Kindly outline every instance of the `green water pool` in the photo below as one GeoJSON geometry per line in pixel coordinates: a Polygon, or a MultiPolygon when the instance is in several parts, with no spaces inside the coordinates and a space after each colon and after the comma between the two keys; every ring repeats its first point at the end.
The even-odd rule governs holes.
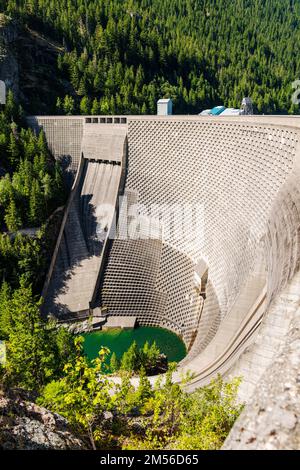
{"type": "Polygon", "coordinates": [[[123,353],[128,350],[133,341],[136,341],[138,347],[142,347],[147,340],[151,344],[155,339],[155,341],[161,352],[167,356],[169,362],[174,361],[178,362],[184,358],[186,354],[186,348],[184,343],[176,334],[166,329],[155,327],[144,327],[143,326],[133,329],[112,329],[88,333],[81,335],[85,338],[84,345],[84,351],[87,357],[91,360],[97,357],[99,349],[103,346],[109,348],[110,351],[115,353],[118,359],[122,358],[123,353]]]}

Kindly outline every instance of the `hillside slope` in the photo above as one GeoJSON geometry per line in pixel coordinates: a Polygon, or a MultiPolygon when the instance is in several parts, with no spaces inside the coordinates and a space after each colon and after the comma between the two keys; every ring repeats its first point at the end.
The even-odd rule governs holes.
{"type": "Polygon", "coordinates": [[[27,33],[37,46],[26,48],[32,60],[27,60],[26,78],[30,83],[25,86],[26,94],[33,99],[33,88],[37,93],[35,104],[40,100],[48,103],[50,111],[55,107],[55,94],[61,96],[57,112],[108,113],[155,113],[155,104],[158,97],[169,96],[174,99],[175,113],[194,113],[213,104],[223,103],[228,106],[238,106],[244,95],[251,95],[258,113],[298,113],[298,107],[291,104],[292,82],[300,77],[300,64],[298,60],[300,50],[300,4],[298,0],[185,0],[59,0],[0,0],[0,9],[28,27],[27,33]],[[41,34],[51,39],[45,48],[37,38],[41,34]],[[37,82],[32,77],[37,63],[38,67],[37,82]],[[51,47],[55,40],[64,47],[51,47]],[[35,53],[35,47],[42,47],[42,54],[35,53]],[[67,91],[63,85],[70,82],[72,86],[67,91]]]}
{"type": "Polygon", "coordinates": [[[73,93],[73,88],[67,80],[63,80],[59,73],[57,63],[59,54],[63,52],[62,46],[19,21],[0,13],[0,79],[5,81],[8,88],[12,89],[15,96],[19,98],[28,114],[35,113],[48,114],[55,113],[56,109],[55,105],[57,95],[64,93],[73,93]]]}

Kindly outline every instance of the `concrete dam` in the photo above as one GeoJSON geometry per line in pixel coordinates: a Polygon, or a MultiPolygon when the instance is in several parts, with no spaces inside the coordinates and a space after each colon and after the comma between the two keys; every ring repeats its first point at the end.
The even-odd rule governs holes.
{"type": "MultiPolygon", "coordinates": [[[[78,318],[104,310],[108,316],[134,316],[140,324],[166,327],[182,336],[188,350],[186,358],[179,364],[178,381],[182,371],[191,371],[194,375],[188,388],[193,389],[206,384],[218,373],[227,376],[244,376],[239,396],[249,403],[242,417],[244,425],[235,424],[226,448],[258,448],[267,442],[278,447],[277,437],[254,434],[253,425],[257,420],[275,420],[278,397],[290,393],[274,377],[280,377],[279,364],[285,361],[292,388],[297,375],[288,354],[295,334],[296,323],[299,319],[300,255],[300,119],[296,117],[258,116],[221,117],[183,116],[81,116],[64,117],[38,116],[28,118],[29,124],[36,129],[43,129],[53,155],[62,161],[72,187],[44,290],[44,311],[61,319],[78,318]],[[183,212],[184,223],[174,217],[173,210],[183,212]],[[128,225],[135,225],[134,236],[128,236],[128,225]],[[195,230],[195,212],[200,216],[201,222],[195,230]],[[167,228],[162,212],[168,213],[170,223],[167,228]],[[259,414],[263,399],[268,397],[268,403],[259,414]],[[146,234],[150,221],[153,229],[150,237],[146,234]],[[262,388],[265,394],[254,393],[262,388]]],[[[281,408],[280,416],[291,411],[281,408]]]]}
{"type": "Polygon", "coordinates": [[[108,238],[115,215],[114,210],[116,206],[122,178],[122,169],[124,165],[126,138],[125,130],[119,129],[117,133],[112,131],[108,128],[104,128],[100,134],[94,133],[95,129],[91,125],[83,135],[80,160],[60,231],[51,265],[43,291],[45,302],[43,308],[44,312],[53,315],[58,318],[67,320],[73,315],[80,318],[89,315],[92,306],[96,305],[99,282],[105,259],[108,238]]]}

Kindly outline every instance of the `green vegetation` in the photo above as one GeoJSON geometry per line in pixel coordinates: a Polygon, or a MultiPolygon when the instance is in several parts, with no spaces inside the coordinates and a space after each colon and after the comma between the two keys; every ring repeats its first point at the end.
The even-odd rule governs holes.
{"type": "Polygon", "coordinates": [[[33,237],[28,237],[18,233],[14,238],[5,233],[0,234],[0,279],[5,281],[15,288],[19,286],[20,277],[27,279],[28,283],[32,283],[36,293],[41,286],[47,267],[47,261],[49,256],[46,255],[47,245],[44,234],[44,229],[42,229],[33,237]]]}
{"type": "MultiPolygon", "coordinates": [[[[48,233],[47,219],[65,200],[65,191],[60,167],[50,155],[42,132],[37,136],[26,127],[22,110],[9,92],[6,106],[0,113],[0,337],[7,345],[7,362],[0,370],[1,387],[21,388],[31,392],[40,404],[66,417],[79,435],[85,437],[95,449],[219,449],[242,408],[236,401],[239,379],[225,384],[219,376],[208,386],[188,395],[183,386],[172,381],[172,367],[151,386],[147,376],[157,365],[160,354],[156,345],[147,343],[140,349],[134,342],[119,362],[114,352],[110,358],[110,370],[121,375],[121,383],[115,383],[113,377],[105,375],[109,350],[103,347],[92,364],[83,353],[82,337],[74,338],[68,331],[41,317],[39,295],[54,241],[48,233]],[[135,389],[130,380],[133,373],[139,373],[139,384],[135,389]],[[25,235],[20,229],[39,227],[33,234],[25,235]]],[[[51,0],[0,0],[0,9],[18,20],[20,25],[27,26],[64,46],[54,47],[57,52],[57,66],[49,65],[49,75],[57,75],[70,91],[55,98],[57,112],[68,114],[155,113],[157,98],[167,96],[173,99],[177,113],[194,112],[220,102],[230,106],[238,106],[243,95],[251,95],[259,112],[298,112],[290,103],[291,83],[300,74],[298,61],[300,4],[292,0],[237,0],[230,2],[222,0],[51,0]]],[[[8,19],[1,15],[1,25],[8,19]]]]}
{"type": "Polygon", "coordinates": [[[61,169],[59,165],[49,153],[43,132],[36,136],[32,130],[21,127],[22,121],[22,110],[16,106],[11,92],[9,92],[6,107],[0,115],[0,163],[1,173],[6,175],[0,179],[0,228],[14,231],[26,227],[36,227],[42,224],[56,207],[64,202],[64,187],[61,169]]]}
{"type": "MultiPolygon", "coordinates": [[[[159,349],[156,345],[155,340],[151,345],[146,341],[142,348],[138,348],[137,343],[134,341],[128,350],[123,355],[119,367],[120,370],[134,373],[139,372],[143,367],[147,375],[150,375],[158,371],[158,368],[162,358],[162,356],[159,349]]],[[[167,359],[164,364],[167,368],[167,359]]],[[[115,360],[113,365],[116,367],[115,360]]],[[[112,357],[111,361],[114,359],[112,357]]]]}
{"type": "Polygon", "coordinates": [[[134,388],[129,379],[130,374],[122,373],[122,384],[116,384],[104,374],[106,356],[109,352],[106,348],[102,348],[97,359],[91,364],[83,354],[82,345],[83,338],[79,337],[75,339],[77,355],[75,359],[64,366],[64,375],[60,380],[50,382],[44,389],[38,401],[42,405],[65,416],[79,434],[89,439],[93,448],[107,449],[219,449],[243,407],[236,403],[236,397],[239,380],[234,380],[230,383],[224,383],[220,376],[207,387],[202,388],[191,394],[186,393],[182,387],[172,381],[172,370],[167,371],[165,381],[161,378],[157,380],[155,385],[151,386],[143,368],[140,373],[139,387],[134,388]]]}
{"type": "Polygon", "coordinates": [[[0,168],[1,172],[0,187],[0,339],[6,341],[7,349],[7,363],[2,373],[3,383],[7,386],[15,386],[38,392],[49,380],[60,376],[64,363],[72,359],[74,352],[73,336],[64,329],[56,329],[55,325],[41,318],[40,309],[40,300],[36,294],[40,293],[53,245],[50,223],[43,224],[57,206],[66,200],[61,170],[48,151],[43,132],[37,136],[24,126],[22,109],[16,105],[11,92],[9,92],[6,106],[0,113],[0,168]],[[34,226],[42,227],[29,236],[23,234],[18,230],[34,226]],[[7,230],[16,232],[9,234],[7,230]]]}
{"type": "MultiPolygon", "coordinates": [[[[168,362],[180,362],[186,355],[186,348],[181,338],[171,331],[163,328],[147,326],[139,326],[136,328],[125,329],[117,328],[107,329],[90,332],[82,335],[85,339],[84,346],[84,352],[90,360],[95,359],[98,355],[99,347],[103,346],[114,352],[119,364],[120,364],[124,353],[129,349],[134,341],[138,349],[148,348],[155,340],[156,345],[153,349],[158,349],[164,356],[161,356],[159,360],[160,365],[163,365],[164,359],[166,355],[168,362]],[[145,346],[145,342],[150,343],[145,346]]],[[[109,357],[107,363],[108,365],[111,358],[109,357]]],[[[139,372],[139,366],[135,369],[139,372]]]]}
{"type": "Polygon", "coordinates": [[[124,353],[119,361],[115,352],[112,353],[110,357],[108,356],[109,361],[106,361],[107,365],[107,371],[112,374],[123,372],[127,372],[133,375],[139,374],[142,369],[145,371],[146,375],[153,375],[164,372],[168,369],[168,361],[166,356],[162,354],[157,346],[155,341],[150,345],[147,340],[140,349],[134,340],[128,349],[124,353]]]}
{"type": "Polygon", "coordinates": [[[51,234],[51,226],[45,222],[58,206],[64,203],[66,195],[61,168],[49,153],[43,132],[36,136],[31,129],[27,129],[23,121],[23,110],[15,103],[12,92],[8,92],[6,107],[0,113],[0,256],[0,282],[5,281],[15,288],[19,287],[19,281],[21,277],[26,280],[28,285],[32,284],[35,293],[40,292],[53,246],[53,234],[51,234]],[[37,228],[29,236],[19,230],[31,227],[37,228]]]}
{"type": "Polygon", "coordinates": [[[53,75],[59,75],[62,83],[67,79],[74,88],[65,96],[60,96],[57,102],[58,112],[68,113],[155,113],[158,97],[170,97],[174,100],[176,113],[193,113],[221,102],[228,106],[239,106],[243,96],[250,95],[253,99],[257,111],[267,113],[298,113],[298,107],[291,105],[292,82],[300,76],[299,50],[300,46],[300,2],[296,0],[193,0],[0,0],[0,9],[64,46],[58,56],[57,70],[53,70],[53,75]]]}
{"type": "MultiPolygon", "coordinates": [[[[168,359],[166,355],[161,353],[160,349],[157,346],[154,340],[151,345],[147,340],[140,348],[135,340],[133,341],[127,350],[122,355],[119,359],[115,351],[110,355],[107,355],[105,364],[106,366],[104,370],[107,373],[114,374],[122,372],[127,372],[133,375],[138,375],[143,368],[147,376],[166,372],[168,368],[168,359]]],[[[87,353],[87,348],[84,348],[84,352],[92,364],[93,360],[87,353]]],[[[103,343],[99,343],[105,349],[110,350],[107,346],[103,346],[103,343]]],[[[89,334],[87,334],[84,339],[86,343],[86,338],[89,339],[89,334]]],[[[99,346],[97,346],[97,353],[99,350],[99,346]]],[[[117,338],[115,343],[117,343],[117,338]]]]}
{"type": "Polygon", "coordinates": [[[7,362],[3,370],[2,380],[5,386],[23,388],[37,393],[50,380],[60,377],[64,364],[73,358],[75,353],[73,336],[63,328],[55,328],[55,325],[42,319],[39,310],[40,302],[33,296],[31,287],[21,278],[19,289],[12,290],[5,282],[2,286],[0,293],[0,338],[6,340],[7,350],[7,362]]]}

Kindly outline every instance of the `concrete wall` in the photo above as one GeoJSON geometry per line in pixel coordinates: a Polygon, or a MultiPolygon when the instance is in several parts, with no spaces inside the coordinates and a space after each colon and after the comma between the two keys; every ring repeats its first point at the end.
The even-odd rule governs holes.
{"type": "Polygon", "coordinates": [[[300,339],[299,272],[295,279],[289,284],[280,298],[274,305],[266,318],[255,343],[240,360],[232,372],[236,374],[242,372],[244,379],[242,386],[243,397],[247,399],[247,405],[231,431],[223,447],[224,450],[299,450],[300,444],[300,403],[299,399],[300,387],[299,375],[300,359],[300,339]],[[245,390],[245,383],[249,390],[245,390]]]}
{"type": "MultiPolygon", "coordinates": [[[[286,304],[286,297],[281,297],[292,281],[294,302],[298,303],[299,237],[300,218],[299,177],[299,137],[300,119],[296,117],[254,116],[229,117],[169,116],[130,116],[121,117],[100,117],[36,118],[35,122],[44,127],[48,141],[56,156],[69,152],[76,169],[76,149],[85,131],[87,151],[90,158],[101,159],[101,149],[107,148],[106,154],[115,153],[114,144],[103,145],[103,136],[110,132],[118,136],[121,131],[127,133],[128,145],[125,192],[129,207],[137,203],[141,203],[140,216],[147,220],[149,208],[153,205],[196,204],[203,208],[203,233],[194,233],[192,218],[187,218],[187,225],[192,236],[185,240],[176,228],[169,238],[162,229],[152,240],[113,240],[99,289],[99,299],[112,315],[135,315],[141,323],[165,326],[181,334],[190,350],[182,365],[185,370],[191,369],[195,374],[191,389],[206,383],[216,372],[245,376],[240,397],[248,400],[277,352],[276,334],[285,345],[290,321],[294,314],[294,307],[286,304]],[[204,300],[195,287],[194,275],[203,259],[208,267],[208,277],[204,300]]],[[[159,218],[159,209],[153,207],[153,216],[159,218]]]]}
{"type": "MultiPolygon", "coordinates": [[[[43,292],[44,300],[43,311],[47,314],[51,314],[61,319],[66,319],[89,314],[90,310],[96,303],[99,281],[99,275],[102,271],[105,258],[108,237],[113,226],[123,169],[124,153],[126,149],[126,132],[121,128],[116,133],[106,128],[99,136],[94,134],[92,123],[89,127],[84,127],[81,145],[82,158],[65,212],[63,222],[43,292]]],[[[72,119],[69,124],[73,128],[74,120],[72,119]]],[[[56,145],[54,140],[52,146],[56,145]]]]}
{"type": "Polygon", "coordinates": [[[67,183],[71,186],[74,180],[81,156],[81,148],[83,133],[84,118],[80,117],[38,116],[31,116],[26,119],[28,123],[37,133],[41,128],[45,133],[49,148],[53,155],[61,162],[65,172],[67,183]]]}

